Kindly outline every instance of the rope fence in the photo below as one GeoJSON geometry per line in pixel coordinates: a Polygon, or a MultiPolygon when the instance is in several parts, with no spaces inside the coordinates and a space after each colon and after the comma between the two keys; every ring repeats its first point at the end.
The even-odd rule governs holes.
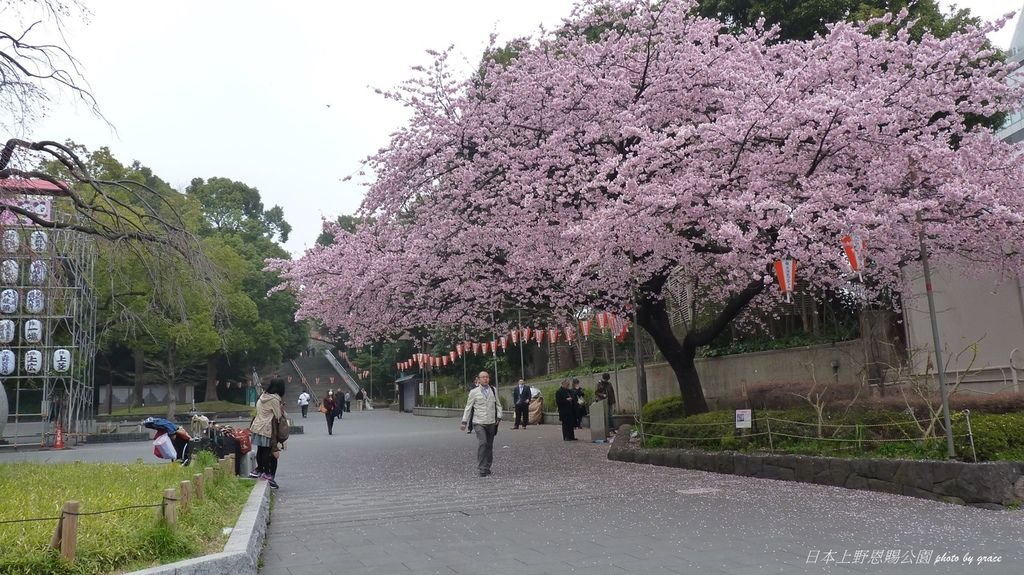
{"type": "Polygon", "coordinates": [[[0,525],[36,522],[58,522],[50,542],[50,547],[59,550],[63,558],[73,562],[76,554],[79,525],[79,517],[104,515],[139,509],[159,509],[158,518],[172,528],[176,525],[178,509],[185,510],[195,501],[204,499],[208,488],[218,476],[233,476],[235,467],[234,454],[220,460],[217,467],[206,467],[203,472],[194,474],[191,480],[182,480],[178,487],[165,489],[160,503],[129,505],[106,510],[85,512],[80,510],[81,502],[72,500],[65,502],[59,516],[0,520],[0,525]]]}
{"type": "MultiPolygon", "coordinates": [[[[797,421],[764,415],[752,417],[750,428],[736,428],[734,421],[690,423],[637,421],[641,439],[645,445],[648,439],[657,439],[672,442],[706,443],[711,442],[736,444],[743,443],[755,446],[767,439],[767,447],[770,452],[785,451],[785,440],[794,440],[801,442],[820,442],[845,450],[857,446],[876,446],[903,444],[920,444],[930,441],[942,441],[942,435],[921,437],[907,435],[907,428],[928,429],[936,423],[930,419],[910,419],[888,423],[874,423],[868,424],[846,423],[834,423],[797,421]],[[867,437],[860,435],[866,431],[880,431],[886,428],[892,429],[906,437],[867,437]],[[832,436],[799,434],[786,427],[828,429],[832,436]],[[857,433],[857,437],[838,437],[834,435],[844,431],[857,433]],[[666,435],[673,430],[678,430],[684,435],[666,435]],[[708,428],[720,428],[722,432],[717,432],[708,428]],[[685,433],[690,429],[694,433],[685,433]]],[[[964,409],[961,413],[966,427],[966,433],[952,435],[954,439],[967,439],[973,459],[977,463],[977,456],[970,419],[970,411],[964,409]]],[[[936,425],[934,433],[939,433],[936,425]]]]}

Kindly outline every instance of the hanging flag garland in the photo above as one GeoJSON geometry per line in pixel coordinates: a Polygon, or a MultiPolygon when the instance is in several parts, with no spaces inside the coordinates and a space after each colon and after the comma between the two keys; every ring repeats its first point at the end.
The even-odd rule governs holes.
{"type": "Polygon", "coordinates": [[[520,332],[519,329],[512,329],[509,334],[510,336],[512,345],[518,345],[519,337],[520,332]]]}
{"type": "Polygon", "coordinates": [[[549,327],[547,331],[548,335],[549,344],[556,344],[558,340],[559,334],[559,329],[556,327],[549,327]]]}
{"type": "Polygon", "coordinates": [[[537,344],[539,345],[541,344],[543,340],[545,335],[545,331],[542,329],[536,329],[534,332],[534,337],[537,344]]]}
{"type": "Polygon", "coordinates": [[[568,343],[572,344],[575,338],[575,327],[571,325],[565,326],[563,330],[565,334],[565,338],[568,343]]]}
{"type": "Polygon", "coordinates": [[[521,336],[523,343],[525,343],[529,342],[531,333],[531,328],[527,327],[523,328],[522,327],[521,336]]]}
{"type": "Polygon", "coordinates": [[[499,338],[499,342],[501,346],[502,350],[502,352],[506,352],[507,351],[508,343],[508,337],[506,336],[502,336],[499,338]]]}
{"type": "Polygon", "coordinates": [[[797,264],[795,260],[791,259],[786,259],[782,260],[776,260],[774,265],[777,278],[779,282],[781,291],[786,297],[787,303],[791,303],[791,294],[794,290],[795,284],[795,276],[797,264]]]}
{"type": "Polygon", "coordinates": [[[608,328],[608,314],[605,312],[598,312],[596,315],[597,326],[599,330],[603,331],[608,328]]]}
{"type": "Polygon", "coordinates": [[[456,361],[457,355],[456,351],[450,351],[448,355],[450,359],[450,360],[453,364],[456,361]]]}

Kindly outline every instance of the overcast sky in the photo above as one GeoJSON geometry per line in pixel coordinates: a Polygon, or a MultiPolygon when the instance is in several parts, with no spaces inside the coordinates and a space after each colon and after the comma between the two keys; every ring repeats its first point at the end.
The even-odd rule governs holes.
{"type": "MultiPolygon", "coordinates": [[[[260,0],[178,0],[171,2],[128,0],[88,0],[92,16],[87,24],[68,22],[66,37],[107,119],[115,126],[116,132],[67,95],[56,101],[49,117],[32,129],[35,139],[73,140],[92,149],[107,145],[123,163],[138,160],[181,191],[193,177],[228,177],[258,188],[266,205],[281,204],[294,231],[286,247],[297,256],[319,235],[321,218],[355,212],[363,194],[358,182],[342,180],[359,169],[361,160],[388,143],[389,134],[408,118],[403,108],[376,95],[374,88],[392,88],[411,76],[410,67],[431,61],[425,51],[453,46],[466,71],[476,64],[492,31],[505,40],[535,33],[541,24],[551,28],[571,12],[572,0],[515,0],[511,2],[442,0],[393,0],[389,2],[331,2],[300,0],[285,3],[260,0]]],[[[1024,0],[963,0],[956,3],[989,20],[1024,6],[1024,0]]],[[[1001,47],[1008,45],[1014,22],[992,38],[1001,47]]]]}

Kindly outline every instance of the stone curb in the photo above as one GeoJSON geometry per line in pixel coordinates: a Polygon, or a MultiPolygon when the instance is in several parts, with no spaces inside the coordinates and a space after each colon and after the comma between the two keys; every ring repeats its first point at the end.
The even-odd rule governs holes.
{"type": "Polygon", "coordinates": [[[222,552],[127,573],[124,575],[205,575],[227,573],[234,575],[257,575],[259,558],[267,532],[269,517],[269,490],[268,483],[264,481],[257,481],[222,552]]]}
{"type": "Polygon", "coordinates": [[[853,489],[883,492],[995,510],[1018,506],[1024,501],[1024,462],[1009,461],[976,463],[918,460],[882,459],[852,459],[782,454],[775,455],[733,452],[712,452],[665,448],[645,448],[629,445],[629,426],[622,426],[608,453],[608,460],[697,470],[716,473],[835,486],[853,489]]]}

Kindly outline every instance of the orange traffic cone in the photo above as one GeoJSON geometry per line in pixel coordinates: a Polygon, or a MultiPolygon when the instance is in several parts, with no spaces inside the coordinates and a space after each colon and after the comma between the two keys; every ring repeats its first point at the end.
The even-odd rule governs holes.
{"type": "Polygon", "coordinates": [[[65,449],[63,434],[62,424],[58,423],[56,428],[55,437],[54,449],[65,449]]]}

